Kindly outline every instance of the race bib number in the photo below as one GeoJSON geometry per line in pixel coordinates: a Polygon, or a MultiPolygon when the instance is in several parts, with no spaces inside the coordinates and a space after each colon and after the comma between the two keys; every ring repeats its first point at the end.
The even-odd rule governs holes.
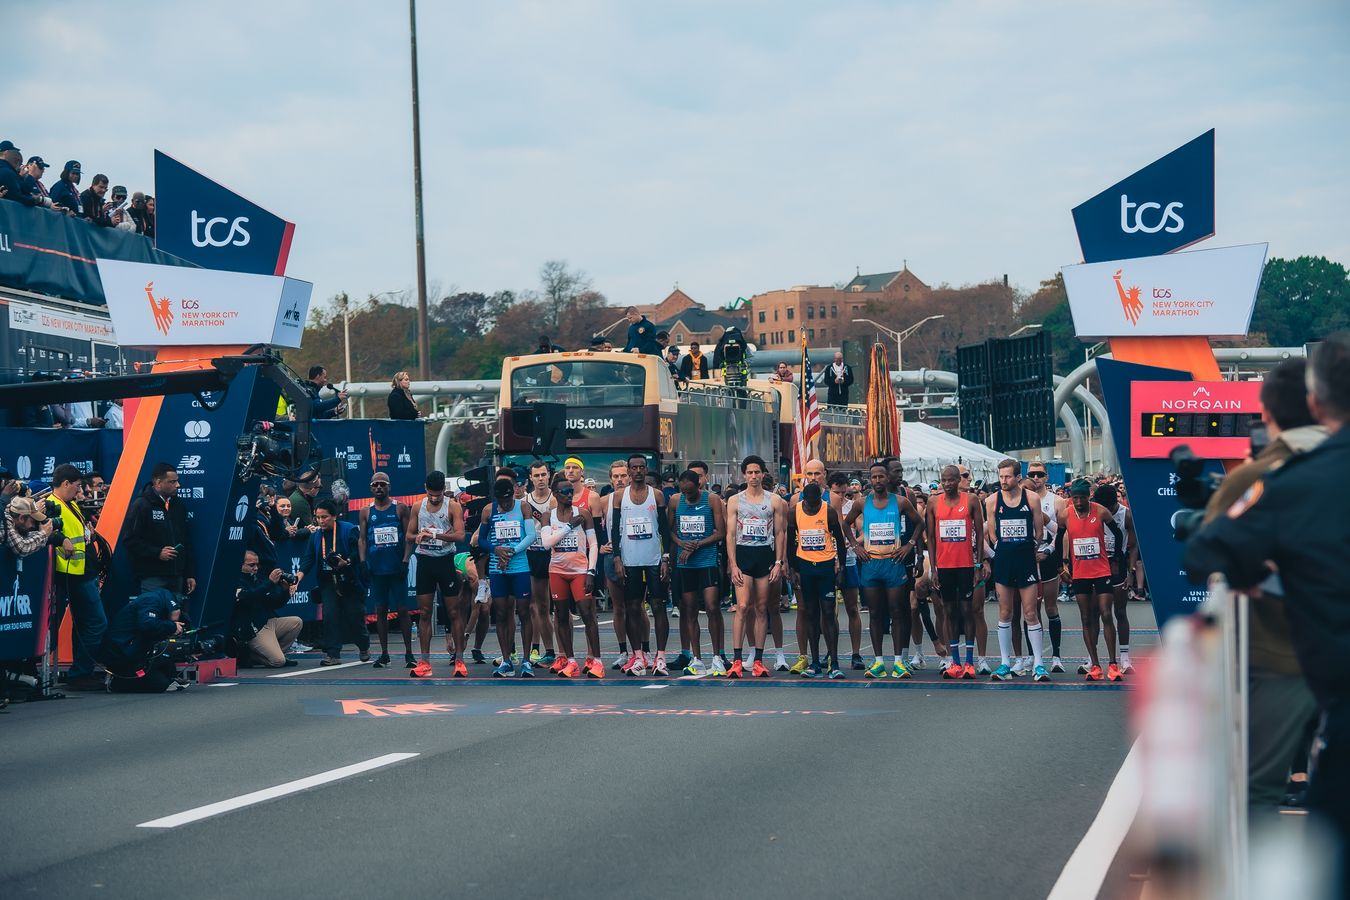
{"type": "Polygon", "coordinates": [[[705,518],[700,515],[679,515],[679,528],[682,536],[695,537],[702,537],[705,533],[705,518]]]}
{"type": "Polygon", "coordinates": [[[876,545],[894,545],[896,541],[896,527],[894,522],[873,522],[868,525],[868,543],[876,545]]]}
{"type": "Polygon", "coordinates": [[[1074,538],[1072,547],[1075,559],[1082,560],[1093,560],[1101,558],[1101,543],[1097,537],[1087,537],[1085,538],[1074,538]]]}
{"type": "Polygon", "coordinates": [[[389,546],[398,543],[398,533],[399,529],[395,526],[376,526],[373,531],[375,546],[389,546]]]}
{"type": "Polygon", "coordinates": [[[1023,540],[1027,538],[1028,534],[1027,524],[1024,519],[1017,519],[1015,520],[1002,520],[999,524],[999,533],[1000,539],[1007,540],[1023,540]]]}
{"type": "Polygon", "coordinates": [[[763,540],[769,539],[769,524],[767,520],[756,518],[746,519],[741,533],[744,537],[763,540]]]}
{"type": "Polygon", "coordinates": [[[803,529],[800,534],[800,543],[802,551],[824,551],[826,548],[825,530],[821,529],[803,529]]]}
{"type": "Polygon", "coordinates": [[[652,523],[650,519],[642,518],[640,519],[631,519],[626,524],[626,537],[631,540],[648,540],[653,538],[652,523]]]}
{"type": "Polygon", "coordinates": [[[523,533],[521,520],[500,520],[494,523],[494,539],[499,545],[509,543],[513,544],[519,541],[523,533]]]}
{"type": "Polygon", "coordinates": [[[963,542],[967,540],[967,519],[953,519],[939,520],[939,537],[941,541],[952,542],[963,542]]]}
{"type": "Polygon", "coordinates": [[[576,529],[570,531],[555,545],[555,549],[562,551],[577,551],[579,547],[579,541],[576,529]]]}

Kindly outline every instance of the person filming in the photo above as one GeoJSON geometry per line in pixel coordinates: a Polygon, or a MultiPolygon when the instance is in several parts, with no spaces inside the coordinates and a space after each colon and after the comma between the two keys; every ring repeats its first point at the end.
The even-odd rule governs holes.
{"type": "Polygon", "coordinates": [[[176,667],[169,657],[159,652],[161,642],[183,633],[182,610],[175,595],[166,590],[152,590],[132,599],[114,615],[99,655],[108,673],[107,690],[118,693],[158,693],[186,686],[177,677],[176,667]]]}
{"type": "Polygon", "coordinates": [[[98,579],[88,561],[88,548],[92,541],[93,530],[78,500],[82,490],[83,475],[75,466],[68,463],[55,467],[47,513],[59,517],[59,531],[55,541],[53,575],[57,607],[52,621],[59,623],[68,604],[73,618],[75,645],[72,665],[67,673],[67,687],[72,690],[102,690],[104,680],[95,674],[95,654],[103,642],[108,623],[99,592],[98,579]]]}
{"type": "Polygon", "coordinates": [[[287,659],[286,654],[303,626],[299,616],[277,616],[278,610],[285,606],[294,592],[297,581],[287,576],[282,569],[274,567],[266,578],[259,575],[259,555],[250,549],[244,555],[231,624],[231,632],[240,646],[239,661],[243,666],[258,665],[275,668],[297,666],[295,661],[287,659]]]}

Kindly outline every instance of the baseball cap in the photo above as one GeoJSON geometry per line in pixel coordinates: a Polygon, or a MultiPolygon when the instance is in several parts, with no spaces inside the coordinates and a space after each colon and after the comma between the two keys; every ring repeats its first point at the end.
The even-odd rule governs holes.
{"type": "Polygon", "coordinates": [[[1070,494],[1076,496],[1090,496],[1092,491],[1090,483],[1085,478],[1080,478],[1074,480],[1070,486],[1070,494]]]}
{"type": "Polygon", "coordinates": [[[45,522],[48,518],[45,512],[37,506],[34,500],[28,497],[16,497],[10,500],[8,508],[13,516],[26,515],[31,517],[38,522],[45,522]]]}
{"type": "Polygon", "coordinates": [[[122,185],[113,185],[109,194],[114,198],[120,197],[125,198],[128,192],[126,187],[122,185]]]}
{"type": "Polygon", "coordinates": [[[27,162],[31,165],[37,165],[43,169],[51,168],[50,166],[41,156],[31,156],[27,162]]]}
{"type": "Polygon", "coordinates": [[[5,140],[0,142],[0,152],[5,152],[18,149],[10,140],[5,140]]]}
{"type": "Polygon", "coordinates": [[[75,160],[70,160],[65,164],[64,171],[67,171],[75,173],[82,173],[82,168],[80,162],[75,160]]]}

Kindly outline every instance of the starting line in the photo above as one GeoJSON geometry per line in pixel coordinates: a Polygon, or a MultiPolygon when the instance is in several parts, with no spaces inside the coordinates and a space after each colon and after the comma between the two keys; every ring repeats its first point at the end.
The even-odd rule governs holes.
{"type": "Polygon", "coordinates": [[[298,686],[309,685],[338,686],[390,686],[415,687],[421,685],[453,686],[460,685],[479,687],[494,686],[509,689],[514,685],[543,688],[600,688],[611,686],[700,688],[705,689],[831,689],[992,691],[1067,691],[1112,692],[1130,690],[1129,683],[1050,682],[1046,683],[1024,682],[956,681],[838,680],[814,679],[806,680],[679,678],[662,679],[630,678],[580,679],[462,678],[436,677],[420,679],[419,678],[310,678],[302,682],[239,678],[234,682],[241,686],[298,686]]]}

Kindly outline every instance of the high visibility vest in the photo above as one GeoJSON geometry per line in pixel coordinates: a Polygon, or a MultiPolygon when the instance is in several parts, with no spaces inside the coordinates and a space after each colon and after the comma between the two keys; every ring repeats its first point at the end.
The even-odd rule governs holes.
{"type": "Polygon", "coordinates": [[[77,504],[64,502],[53,494],[51,498],[61,507],[62,535],[73,544],[74,552],[68,557],[59,550],[55,555],[55,572],[81,576],[85,573],[86,559],[86,543],[88,539],[87,524],[77,504]]]}

